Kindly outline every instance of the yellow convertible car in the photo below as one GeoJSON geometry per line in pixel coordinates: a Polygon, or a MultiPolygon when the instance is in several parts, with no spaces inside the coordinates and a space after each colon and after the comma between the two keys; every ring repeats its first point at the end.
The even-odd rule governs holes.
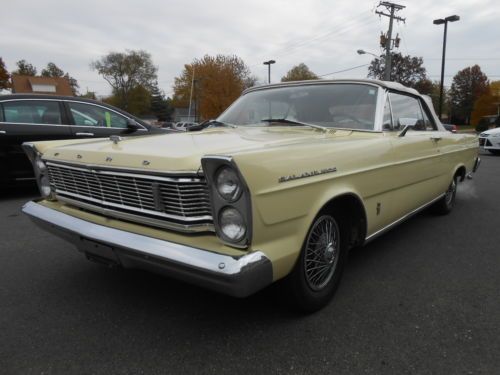
{"type": "Polygon", "coordinates": [[[155,271],[233,296],[245,297],[280,279],[296,305],[303,310],[314,311],[328,303],[338,286],[349,249],[364,244],[431,204],[438,213],[445,214],[452,210],[458,183],[478,169],[478,137],[447,132],[436,116],[429,98],[397,83],[371,80],[318,80],[268,85],[249,89],[218,118],[190,128],[188,132],[162,135],[26,143],[24,147],[33,164],[42,198],[25,204],[23,211],[38,224],[73,243],[89,259],[106,264],[155,271]]]}

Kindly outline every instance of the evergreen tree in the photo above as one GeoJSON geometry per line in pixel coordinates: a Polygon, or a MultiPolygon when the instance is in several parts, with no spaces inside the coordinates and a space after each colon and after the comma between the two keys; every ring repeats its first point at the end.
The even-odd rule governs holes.
{"type": "Polygon", "coordinates": [[[156,81],[151,90],[151,113],[155,115],[159,121],[166,121],[168,116],[168,110],[166,100],[163,93],[159,88],[156,81]]]}

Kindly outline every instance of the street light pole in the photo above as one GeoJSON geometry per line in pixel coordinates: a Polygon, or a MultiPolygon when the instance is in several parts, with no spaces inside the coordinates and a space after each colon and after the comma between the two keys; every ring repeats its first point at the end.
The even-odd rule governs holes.
{"type": "Polygon", "coordinates": [[[276,63],[276,61],[274,60],[270,60],[263,62],[263,64],[268,66],[268,83],[271,83],[271,65],[276,63]]]}
{"type": "Polygon", "coordinates": [[[447,31],[447,26],[448,22],[454,22],[459,20],[461,18],[457,15],[453,15],[442,19],[437,19],[432,22],[436,25],[444,24],[444,28],[443,45],[442,53],[441,76],[440,86],[439,107],[439,118],[441,121],[442,117],[443,96],[444,86],[444,82],[445,60],[446,51],[447,31]]]}
{"type": "Polygon", "coordinates": [[[376,61],[378,62],[378,69],[380,69],[380,66],[383,58],[384,59],[386,58],[383,56],[379,56],[374,53],[366,51],[362,49],[358,49],[357,52],[359,55],[368,54],[374,56],[376,61]]]}

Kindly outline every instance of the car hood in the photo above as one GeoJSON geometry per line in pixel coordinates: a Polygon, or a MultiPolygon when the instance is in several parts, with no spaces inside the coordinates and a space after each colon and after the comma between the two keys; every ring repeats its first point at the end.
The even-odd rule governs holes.
{"type": "Polygon", "coordinates": [[[479,136],[486,137],[490,135],[496,134],[500,134],[500,127],[492,129],[482,132],[479,136]]]}
{"type": "Polygon", "coordinates": [[[134,137],[123,137],[118,140],[113,141],[108,138],[80,141],[76,143],[71,142],[49,148],[43,153],[44,159],[82,164],[100,165],[109,167],[136,168],[161,171],[188,171],[199,170],[201,163],[201,158],[205,155],[235,155],[239,153],[286,146],[301,143],[322,142],[325,138],[348,139],[352,133],[367,134],[343,130],[324,132],[318,129],[282,127],[240,127],[233,129],[208,129],[198,132],[186,132],[161,135],[134,137]]]}

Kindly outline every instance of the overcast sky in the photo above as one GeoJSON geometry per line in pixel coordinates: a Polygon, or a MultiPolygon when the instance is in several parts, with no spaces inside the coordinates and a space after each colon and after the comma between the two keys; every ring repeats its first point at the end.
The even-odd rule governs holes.
{"type": "MultiPolygon", "coordinates": [[[[357,55],[356,50],[361,48],[379,55],[379,34],[388,29],[388,20],[373,13],[379,1],[365,0],[249,0],[197,0],[169,1],[151,0],[131,1],[86,0],[82,1],[28,0],[19,1],[7,0],[2,5],[0,53],[10,71],[15,69],[15,62],[23,58],[36,66],[39,72],[50,60],[78,80],[82,92],[88,89],[102,95],[110,94],[109,84],[89,68],[89,63],[111,51],[123,51],[127,49],[143,49],[152,54],[154,64],[158,66],[159,84],[167,95],[171,95],[174,77],[179,75],[185,64],[206,54],[234,54],[242,58],[262,83],[267,80],[267,68],[261,63],[268,59],[276,59],[276,64],[272,66],[272,80],[276,82],[293,66],[303,62],[319,76],[369,63],[371,55],[357,55]]],[[[461,21],[449,24],[445,84],[449,84],[453,75],[460,69],[478,63],[491,80],[500,80],[500,0],[465,0],[443,1],[432,0],[404,1],[396,1],[407,7],[397,14],[406,19],[406,23],[396,23],[394,30],[402,39],[399,52],[422,57],[431,79],[439,80],[442,46],[443,26],[434,26],[431,20],[456,14],[461,17],[461,21]]],[[[325,76],[325,78],[366,77],[368,67],[364,66],[347,72],[325,76]]]]}

